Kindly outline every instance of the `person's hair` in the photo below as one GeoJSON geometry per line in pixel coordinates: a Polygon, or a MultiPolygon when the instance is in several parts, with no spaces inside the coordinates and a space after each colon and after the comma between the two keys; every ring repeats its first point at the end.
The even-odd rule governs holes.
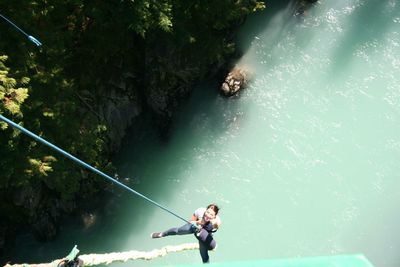
{"type": "Polygon", "coordinates": [[[215,213],[215,215],[217,215],[219,211],[219,207],[215,204],[211,204],[207,206],[207,209],[211,208],[215,213]]]}

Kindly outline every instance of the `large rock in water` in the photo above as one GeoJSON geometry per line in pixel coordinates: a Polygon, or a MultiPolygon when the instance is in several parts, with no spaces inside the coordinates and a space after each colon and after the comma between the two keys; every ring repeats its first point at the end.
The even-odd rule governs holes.
{"type": "Polygon", "coordinates": [[[238,67],[234,67],[228,74],[225,79],[221,87],[221,91],[222,91],[224,95],[229,96],[235,95],[236,94],[247,85],[249,73],[244,69],[238,67]]]}

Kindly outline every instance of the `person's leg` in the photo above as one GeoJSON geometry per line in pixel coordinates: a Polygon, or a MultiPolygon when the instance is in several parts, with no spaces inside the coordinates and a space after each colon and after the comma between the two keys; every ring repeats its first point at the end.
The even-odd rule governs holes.
{"type": "Polygon", "coordinates": [[[178,228],[172,228],[166,231],[162,232],[162,236],[175,235],[183,235],[190,234],[194,233],[194,230],[191,224],[188,223],[178,228]]]}
{"type": "Polygon", "coordinates": [[[197,233],[196,234],[196,238],[206,246],[208,250],[213,250],[216,246],[216,242],[211,234],[204,229],[202,229],[197,233]]]}
{"type": "Polygon", "coordinates": [[[199,247],[200,253],[202,260],[203,263],[209,263],[209,258],[207,245],[203,242],[200,239],[199,241],[199,247]]]}
{"type": "Polygon", "coordinates": [[[213,230],[213,225],[209,222],[202,226],[202,229],[204,229],[209,232],[212,232],[213,230]]]}

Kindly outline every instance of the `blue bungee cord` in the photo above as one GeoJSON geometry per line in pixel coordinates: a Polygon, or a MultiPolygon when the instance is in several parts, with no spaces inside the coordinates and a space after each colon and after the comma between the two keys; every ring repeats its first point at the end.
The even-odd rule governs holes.
{"type": "Polygon", "coordinates": [[[186,223],[192,223],[187,220],[156,202],[142,194],[136,191],[124,184],[104,173],[88,164],[67,152],[58,147],[42,138],[21,126],[10,120],[0,114],[0,119],[8,124],[13,127],[19,130],[25,134],[29,136],[63,155],[68,158],[76,162],[82,166],[103,177],[118,185],[132,193],[133,193],[165,211],[178,218],[182,220],[186,223]]]}
{"type": "Polygon", "coordinates": [[[0,14],[0,18],[1,17],[15,28],[27,37],[28,39],[29,40],[38,46],[38,47],[42,45],[42,43],[34,37],[30,35],[29,35],[24,31],[20,28],[14,23],[6,17],[4,15],[0,14]]]}

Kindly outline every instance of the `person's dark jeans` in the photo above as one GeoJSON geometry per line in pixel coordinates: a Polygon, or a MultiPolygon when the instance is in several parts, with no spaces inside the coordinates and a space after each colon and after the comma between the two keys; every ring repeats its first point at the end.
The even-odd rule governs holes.
{"type": "Polygon", "coordinates": [[[202,259],[203,263],[209,263],[209,258],[208,251],[211,250],[215,249],[216,245],[216,241],[213,238],[212,234],[205,230],[206,229],[202,229],[197,233],[195,234],[197,239],[199,240],[199,246],[200,252],[202,259]]]}
{"type": "Polygon", "coordinates": [[[175,235],[182,235],[191,234],[195,233],[195,228],[192,226],[193,225],[188,223],[180,227],[172,228],[162,233],[164,235],[162,236],[175,235]]]}
{"type": "Polygon", "coordinates": [[[196,237],[199,241],[199,247],[200,253],[203,263],[209,263],[209,257],[208,250],[213,250],[216,246],[216,242],[213,238],[212,234],[207,231],[208,227],[204,227],[207,229],[202,229],[198,232],[196,234],[196,229],[190,224],[186,224],[180,227],[172,228],[162,233],[164,235],[162,236],[174,235],[178,235],[195,234],[196,237]]]}

